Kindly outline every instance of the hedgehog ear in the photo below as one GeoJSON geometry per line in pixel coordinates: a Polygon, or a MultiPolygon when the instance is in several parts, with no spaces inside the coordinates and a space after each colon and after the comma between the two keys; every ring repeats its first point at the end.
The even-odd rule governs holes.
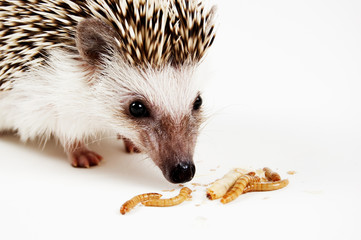
{"type": "Polygon", "coordinates": [[[76,45],[80,55],[85,60],[92,65],[100,65],[104,57],[111,56],[116,48],[116,43],[115,39],[117,36],[117,34],[113,28],[99,19],[91,18],[83,20],[79,23],[77,27],[76,40],[76,45]]]}

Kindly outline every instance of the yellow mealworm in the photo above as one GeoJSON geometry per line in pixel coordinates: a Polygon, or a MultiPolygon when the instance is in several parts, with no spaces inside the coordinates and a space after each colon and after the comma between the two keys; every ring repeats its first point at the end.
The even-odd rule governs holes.
{"type": "Polygon", "coordinates": [[[172,198],[166,199],[153,199],[148,201],[142,202],[143,205],[148,206],[161,207],[165,207],[177,205],[181,203],[191,197],[192,190],[186,187],[183,187],[178,195],[172,198]]]}
{"type": "Polygon", "coordinates": [[[260,178],[255,176],[244,175],[237,179],[237,180],[233,187],[225,194],[221,200],[222,203],[225,204],[235,199],[240,195],[242,194],[247,185],[252,183],[255,182],[259,182],[260,180],[260,178]]]}
{"type": "Polygon", "coordinates": [[[250,172],[246,174],[250,176],[255,176],[257,174],[254,172],[250,172]]]}
{"type": "Polygon", "coordinates": [[[270,168],[266,167],[262,169],[265,171],[265,175],[268,180],[271,181],[280,181],[281,179],[280,175],[277,173],[272,171],[270,168]]]}
{"type": "Polygon", "coordinates": [[[243,194],[246,193],[251,192],[250,185],[249,185],[243,190],[243,194]]]}
{"type": "Polygon", "coordinates": [[[146,194],[141,194],[134,197],[127,201],[121,206],[120,213],[124,215],[124,214],[128,212],[138,204],[138,203],[146,201],[153,199],[159,199],[162,195],[158,193],[144,193],[146,194]]]}
{"type": "Polygon", "coordinates": [[[257,182],[251,183],[247,189],[243,192],[256,191],[268,191],[277,190],[286,187],[289,183],[288,179],[283,179],[283,180],[272,182],[257,182]]]}
{"type": "Polygon", "coordinates": [[[208,189],[207,187],[207,196],[210,200],[214,200],[223,197],[224,194],[232,187],[239,177],[243,175],[246,172],[241,169],[236,168],[230,171],[220,179],[216,180],[208,189]]]}

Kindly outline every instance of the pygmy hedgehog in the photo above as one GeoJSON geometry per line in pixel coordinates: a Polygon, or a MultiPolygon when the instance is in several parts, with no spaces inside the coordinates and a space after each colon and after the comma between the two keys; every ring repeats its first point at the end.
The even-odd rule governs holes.
{"type": "Polygon", "coordinates": [[[215,38],[214,21],[215,7],[196,0],[1,0],[0,7],[0,131],[15,131],[23,141],[39,138],[45,141],[51,137],[56,138],[64,148],[73,166],[78,167],[87,167],[96,165],[103,159],[100,155],[88,149],[86,145],[90,139],[98,139],[102,136],[121,136],[128,151],[140,151],[148,155],[161,170],[166,179],[174,184],[190,181],[196,172],[192,157],[202,118],[202,99],[196,82],[193,78],[194,72],[215,38]]]}

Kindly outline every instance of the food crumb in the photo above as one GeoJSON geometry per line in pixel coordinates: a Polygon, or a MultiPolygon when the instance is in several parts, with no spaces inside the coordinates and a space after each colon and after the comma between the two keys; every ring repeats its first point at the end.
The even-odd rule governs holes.
{"type": "Polygon", "coordinates": [[[191,183],[191,185],[196,186],[202,186],[202,184],[198,183],[191,183]]]}
{"type": "Polygon", "coordinates": [[[297,172],[295,171],[287,171],[287,174],[292,175],[293,175],[297,172]]]}
{"type": "Polygon", "coordinates": [[[175,189],[172,189],[168,190],[161,190],[164,192],[171,192],[175,191],[175,189]]]}

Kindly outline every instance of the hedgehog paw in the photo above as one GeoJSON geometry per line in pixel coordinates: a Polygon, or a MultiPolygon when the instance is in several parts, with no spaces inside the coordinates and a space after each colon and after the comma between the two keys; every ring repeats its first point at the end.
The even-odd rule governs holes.
{"type": "Polygon", "coordinates": [[[74,167],[85,168],[90,168],[88,167],[99,165],[103,158],[98,154],[94,152],[87,149],[87,148],[83,146],[81,147],[75,148],[74,150],[69,153],[68,154],[71,161],[71,165],[74,167]]]}
{"type": "Polygon", "coordinates": [[[123,138],[124,146],[125,144],[125,149],[127,153],[139,153],[141,152],[129,139],[123,138]]]}

